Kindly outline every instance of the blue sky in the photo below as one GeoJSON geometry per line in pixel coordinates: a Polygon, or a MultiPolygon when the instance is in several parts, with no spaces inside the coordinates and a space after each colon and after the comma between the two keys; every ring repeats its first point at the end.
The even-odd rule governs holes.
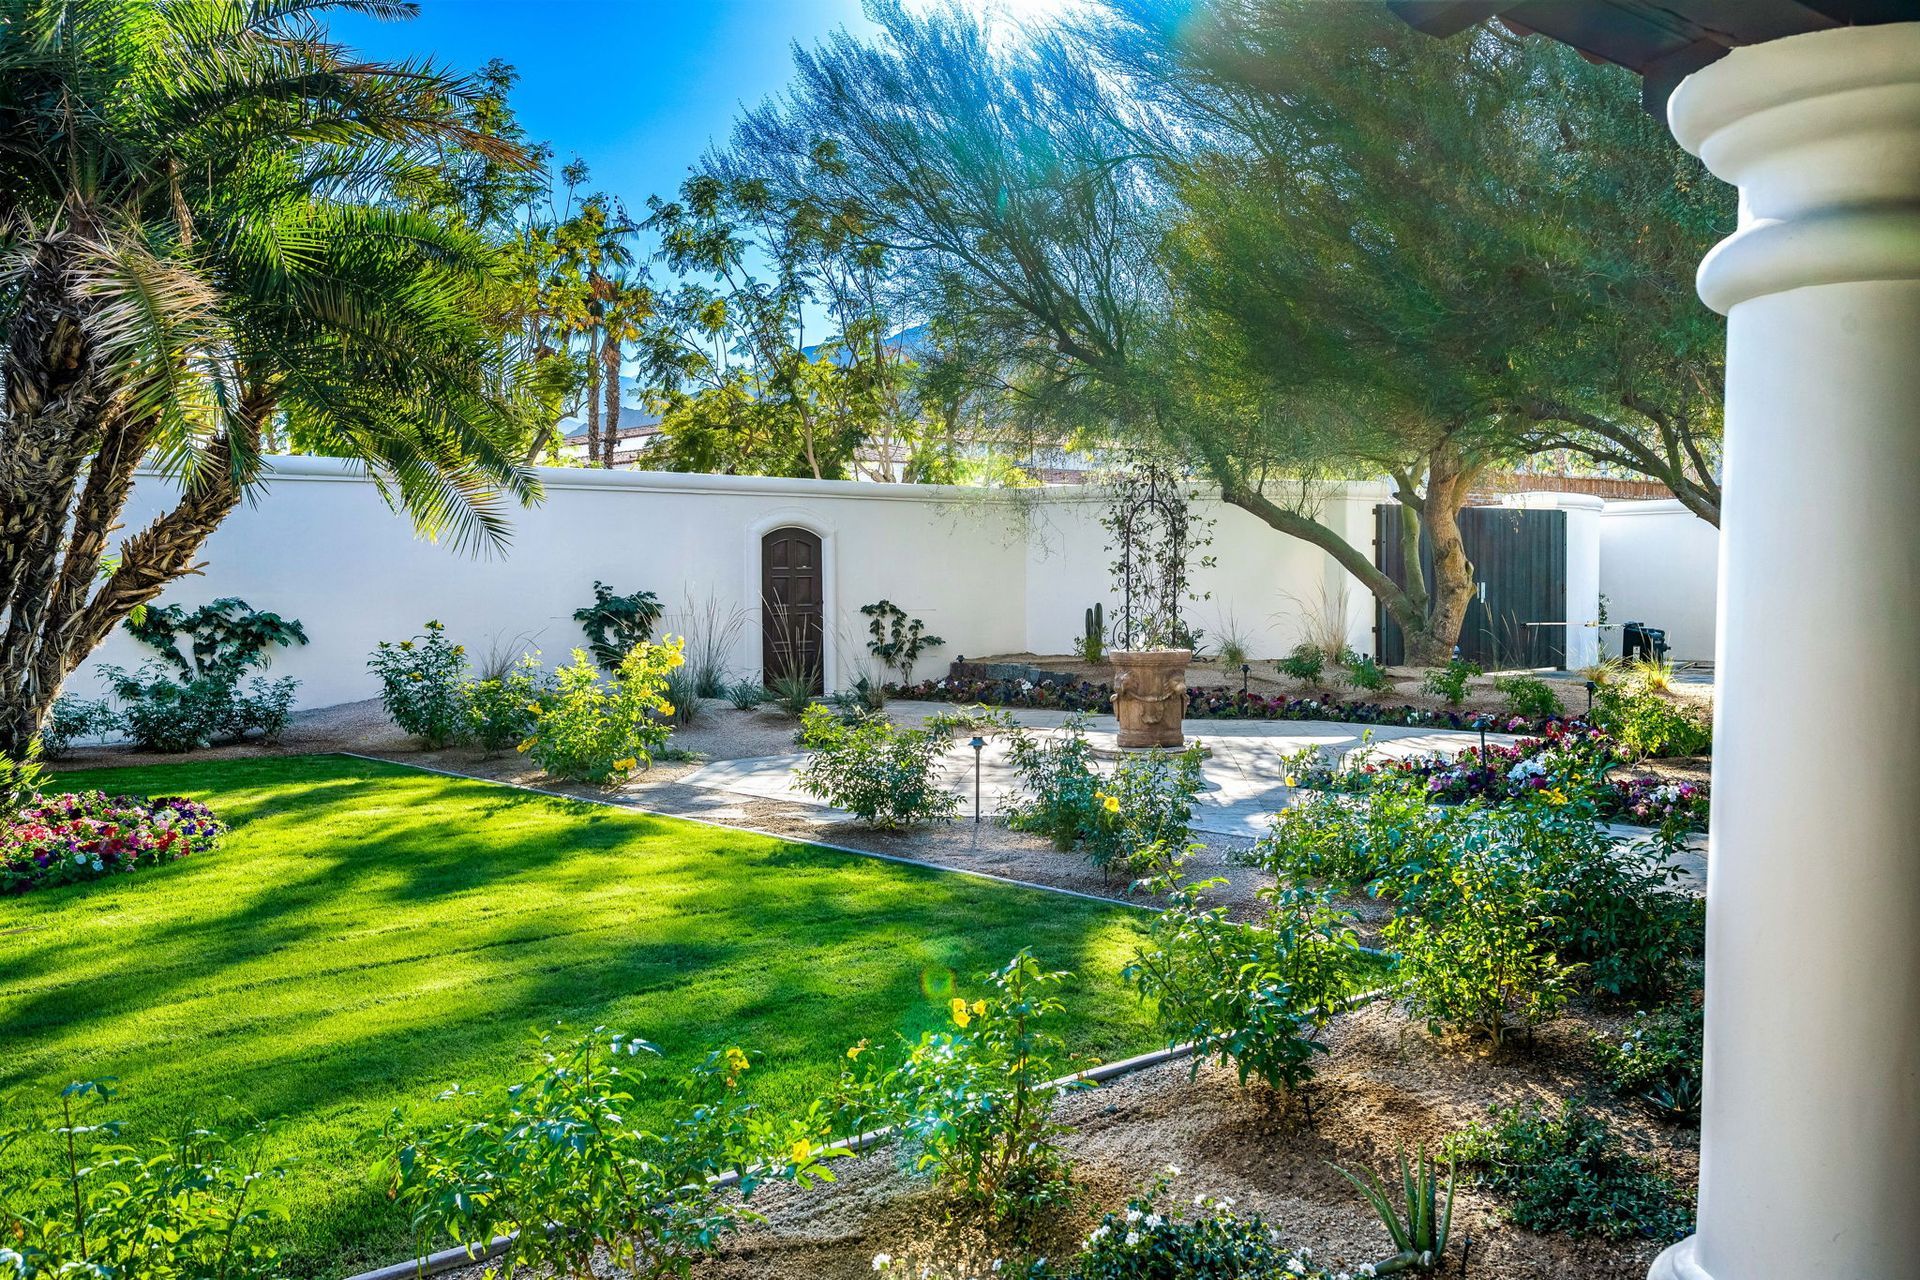
{"type": "Polygon", "coordinates": [[[793,41],[810,44],[839,26],[870,31],[857,0],[420,0],[421,16],[406,22],[381,22],[353,15],[337,15],[331,23],[335,38],[381,59],[428,55],[459,70],[473,70],[495,56],[514,64],[523,77],[511,100],[531,139],[551,143],[560,164],[578,153],[592,168],[591,188],[617,195],[640,217],[648,194],[670,195],[711,142],[724,142],[737,111],[780,89],[789,77],[793,41]]]}

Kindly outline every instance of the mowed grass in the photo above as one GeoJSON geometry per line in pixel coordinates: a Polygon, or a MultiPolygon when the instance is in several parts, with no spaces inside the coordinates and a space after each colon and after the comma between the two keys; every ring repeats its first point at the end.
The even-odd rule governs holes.
{"type": "Polygon", "coordinates": [[[748,1077],[754,1097],[774,1107],[811,1098],[837,1074],[847,1045],[940,1025],[950,994],[978,992],[977,976],[1027,946],[1049,966],[1071,970],[1069,1043],[1089,1060],[1111,1060],[1163,1042],[1118,973],[1143,934],[1144,913],[794,843],[342,757],[316,756],[67,773],[62,785],[144,794],[180,793],[211,804],[234,828],[213,854],[117,879],[0,900],[0,1092],[10,1113],[47,1104],[69,1080],[114,1076],[122,1093],[106,1113],[126,1120],[129,1138],[159,1137],[188,1118],[247,1113],[278,1120],[272,1156],[289,1163],[289,1275],[339,1276],[402,1257],[411,1241],[368,1170],[379,1129],[394,1108],[434,1113],[433,1096],[454,1083],[492,1095],[534,1070],[533,1029],[606,1026],[645,1036],[665,1049],[664,1071],[687,1067],[710,1049],[734,1044],[767,1054],[748,1077]]]}

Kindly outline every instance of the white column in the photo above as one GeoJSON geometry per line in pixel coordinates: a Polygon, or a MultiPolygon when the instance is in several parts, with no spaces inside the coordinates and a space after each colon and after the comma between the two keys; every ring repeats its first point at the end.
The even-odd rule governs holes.
{"type": "Polygon", "coordinates": [[[1679,141],[1740,190],[1740,227],[1701,264],[1700,297],[1729,318],[1712,849],[1708,897],[1706,1089],[1698,1234],[1666,1251],[1651,1272],[1659,1280],[1911,1280],[1920,1274],[1920,768],[1912,745],[1920,729],[1920,22],[1830,30],[1743,48],[1686,79],[1669,102],[1679,141]]]}

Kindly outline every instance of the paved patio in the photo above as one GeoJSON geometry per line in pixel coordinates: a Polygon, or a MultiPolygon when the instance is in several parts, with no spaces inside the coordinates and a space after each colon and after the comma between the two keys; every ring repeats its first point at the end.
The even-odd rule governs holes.
{"type": "MultiPolygon", "coordinates": [[[[1210,751],[1203,768],[1207,789],[1197,806],[1193,825],[1198,831],[1253,840],[1264,834],[1273,814],[1293,802],[1296,790],[1285,785],[1284,757],[1305,747],[1315,747],[1335,762],[1363,749],[1395,757],[1436,753],[1452,754],[1478,742],[1475,732],[1313,721],[1214,720],[1188,723],[1189,741],[1203,742],[1210,751]]],[[[714,761],[681,780],[699,787],[815,806],[839,819],[847,817],[798,790],[794,773],[805,755],[799,751],[767,757],[714,761]]],[[[980,760],[981,811],[988,817],[998,812],[1016,783],[1004,739],[990,738],[980,760]]],[[[972,753],[961,739],[948,753],[943,767],[951,789],[965,797],[970,817],[974,777],[972,753]]],[[[890,704],[886,713],[897,722],[915,724],[952,707],[947,704],[903,701],[890,704]]],[[[1097,753],[1116,754],[1117,723],[1112,716],[1094,716],[1088,721],[1088,736],[1097,753]]],[[[1035,729],[1056,728],[1070,718],[1067,712],[1019,709],[1012,712],[1016,723],[1035,729]]],[[[1488,741],[1507,745],[1517,740],[1513,735],[1488,733],[1488,741]]]]}
{"type": "MultiPolygon", "coordinates": [[[[1188,740],[1203,742],[1209,750],[1202,769],[1207,790],[1198,798],[1192,826],[1196,831],[1251,843],[1266,834],[1273,815],[1293,802],[1304,789],[1286,786],[1285,757],[1305,747],[1314,747],[1335,763],[1363,750],[1387,758],[1437,753],[1451,755],[1478,743],[1480,735],[1471,731],[1313,721],[1211,720],[1187,723],[1188,740]]],[[[806,753],[796,751],[779,755],[714,761],[679,779],[684,784],[717,792],[804,805],[817,810],[823,821],[851,821],[851,817],[800,791],[795,774],[806,753]]],[[[979,761],[980,812],[989,818],[998,813],[1017,783],[1004,739],[990,736],[979,761]]],[[[947,785],[964,800],[963,816],[972,816],[975,764],[964,740],[957,740],[942,762],[947,785]]],[[[902,701],[888,704],[887,715],[900,724],[919,724],[932,715],[953,710],[950,704],[902,701]]],[[[1097,754],[1117,755],[1117,723],[1112,716],[1090,716],[1086,733],[1097,754]]],[[[1016,724],[1035,729],[1059,728],[1072,714],[1061,711],[1016,709],[1011,712],[1016,724]]],[[[1693,839],[1694,850],[1674,858],[1696,886],[1705,886],[1707,838],[1693,839]]],[[[1507,746],[1519,740],[1517,735],[1487,733],[1488,742],[1507,746]]],[[[1637,828],[1613,824],[1623,842],[1645,833],[1637,828]]]]}

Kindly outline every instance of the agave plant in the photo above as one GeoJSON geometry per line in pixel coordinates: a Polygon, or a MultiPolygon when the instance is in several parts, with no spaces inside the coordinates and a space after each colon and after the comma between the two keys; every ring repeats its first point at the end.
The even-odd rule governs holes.
{"type": "Polygon", "coordinates": [[[1397,1156],[1400,1179],[1397,1202],[1389,1187],[1369,1168],[1357,1174],[1338,1166],[1329,1165],[1357,1188],[1380,1219],[1397,1251],[1393,1257],[1374,1265],[1373,1275],[1432,1270],[1438,1267],[1448,1244],[1454,1196],[1454,1170],[1449,1164],[1443,1204],[1435,1167],[1422,1145],[1416,1159],[1410,1162],[1403,1147],[1397,1156]]]}
{"type": "Polygon", "coordinates": [[[0,316],[0,752],[19,753],[67,676],[117,623],[192,568],[209,534],[259,484],[269,443],[361,460],[389,499],[431,535],[480,544],[505,538],[507,505],[537,496],[519,441],[526,429],[521,358],[480,305],[503,269],[502,249],[457,218],[424,211],[403,192],[449,148],[524,167],[527,155],[474,123],[480,86],[424,66],[370,62],[328,39],[323,17],[331,8],[407,17],[413,6],[393,0],[0,0],[0,316]],[[178,502],[144,528],[111,545],[137,469],[144,465],[178,482],[178,502]]]}

